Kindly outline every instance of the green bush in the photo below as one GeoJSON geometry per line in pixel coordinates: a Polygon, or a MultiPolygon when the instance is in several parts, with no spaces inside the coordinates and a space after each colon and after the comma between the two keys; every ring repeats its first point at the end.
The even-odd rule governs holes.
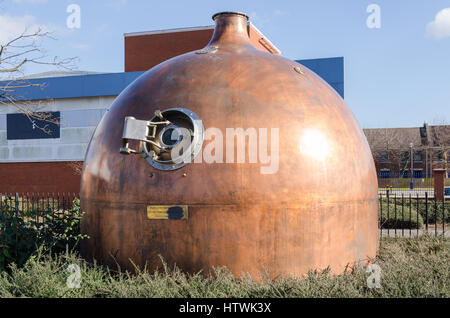
{"type": "Polygon", "coordinates": [[[31,209],[23,211],[17,211],[12,203],[12,198],[7,198],[2,205],[0,212],[0,271],[5,270],[10,264],[15,263],[18,267],[23,266],[28,259],[40,248],[47,252],[59,253],[63,251],[68,247],[72,249],[78,244],[79,240],[86,237],[80,234],[80,225],[82,214],[79,199],[74,199],[71,210],[55,210],[49,207],[43,210],[36,210],[31,209]]]}
{"type": "Polygon", "coordinates": [[[396,206],[393,200],[390,200],[388,205],[387,200],[383,199],[379,204],[379,213],[380,227],[384,229],[420,229],[423,225],[423,219],[419,211],[419,214],[417,214],[417,209],[413,204],[411,207],[411,214],[410,211],[410,206],[405,203],[402,211],[401,201],[398,201],[396,206]],[[387,211],[389,206],[389,212],[387,211]]]}
{"type": "Polygon", "coordinates": [[[379,201],[379,214],[382,228],[393,228],[402,229],[400,228],[408,229],[410,228],[415,229],[418,225],[420,229],[428,218],[428,224],[435,224],[435,222],[442,224],[443,220],[446,224],[450,223],[450,206],[449,202],[436,202],[430,198],[427,205],[425,199],[415,199],[411,201],[405,198],[403,203],[402,202],[401,198],[395,198],[391,197],[389,200],[389,219],[387,211],[388,203],[387,205],[388,200],[384,197],[381,201],[382,209],[382,216],[381,213],[381,207],[379,201]],[[397,203],[397,219],[395,216],[395,200],[397,203]],[[419,223],[417,223],[417,210],[419,213],[419,223]],[[409,212],[411,206],[411,223],[409,220],[410,217],[409,212]],[[404,217],[403,221],[402,209],[402,203],[403,205],[404,217]]]}
{"type": "MultiPolygon", "coordinates": [[[[448,202],[445,203],[441,202],[436,202],[436,205],[433,200],[429,200],[428,205],[428,223],[434,224],[436,221],[441,224],[443,219],[445,223],[450,223],[450,203],[448,202]]],[[[424,201],[419,203],[418,210],[424,221],[426,220],[427,210],[426,205],[424,201]]]]}

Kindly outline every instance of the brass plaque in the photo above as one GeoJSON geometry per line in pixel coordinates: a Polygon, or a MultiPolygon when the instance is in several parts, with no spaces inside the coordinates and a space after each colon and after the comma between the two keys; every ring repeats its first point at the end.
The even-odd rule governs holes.
{"type": "Polygon", "coordinates": [[[159,220],[188,220],[188,205],[152,205],[147,207],[147,215],[148,219],[159,220]]]}

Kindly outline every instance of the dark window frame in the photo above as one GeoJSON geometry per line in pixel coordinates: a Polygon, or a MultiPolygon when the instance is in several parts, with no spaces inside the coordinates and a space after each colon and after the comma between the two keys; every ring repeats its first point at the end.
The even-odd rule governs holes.
{"type": "MultiPolygon", "coordinates": [[[[60,124],[57,124],[50,121],[44,121],[31,118],[22,113],[12,113],[6,114],[7,126],[7,140],[19,140],[42,139],[60,139],[61,133],[60,124]],[[40,129],[46,126],[47,132],[42,129],[40,129]]],[[[52,119],[56,120],[60,123],[61,115],[60,111],[51,111],[42,113],[51,114],[52,119]]]]}
{"type": "Polygon", "coordinates": [[[401,163],[402,162],[407,162],[405,161],[409,160],[410,156],[410,151],[403,151],[400,156],[401,163]]]}
{"type": "Polygon", "coordinates": [[[441,150],[435,150],[433,153],[433,162],[443,162],[444,160],[444,152],[441,150]],[[436,155],[439,154],[441,155],[436,155]]]}
{"type": "Polygon", "coordinates": [[[380,163],[388,163],[389,161],[389,156],[387,152],[382,152],[380,155],[380,163]]]}
{"type": "Polygon", "coordinates": [[[421,150],[417,150],[419,151],[414,151],[413,158],[414,162],[423,162],[423,151],[421,150]],[[419,153],[420,155],[420,160],[417,160],[416,157],[419,153]]]}

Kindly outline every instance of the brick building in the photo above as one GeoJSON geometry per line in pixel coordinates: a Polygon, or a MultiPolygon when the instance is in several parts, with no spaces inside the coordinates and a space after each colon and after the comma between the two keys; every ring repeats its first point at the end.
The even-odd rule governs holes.
{"type": "Polygon", "coordinates": [[[422,127],[402,128],[391,128],[363,129],[373,154],[375,163],[379,178],[392,178],[419,179],[432,178],[434,169],[445,169],[447,178],[450,178],[450,125],[442,125],[432,126],[425,123],[422,127]]]}

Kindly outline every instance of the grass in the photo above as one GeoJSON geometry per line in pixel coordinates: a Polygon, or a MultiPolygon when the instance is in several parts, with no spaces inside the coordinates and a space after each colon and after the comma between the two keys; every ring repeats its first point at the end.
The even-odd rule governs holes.
{"type": "Polygon", "coordinates": [[[337,276],[331,275],[328,271],[312,272],[300,279],[290,279],[268,280],[258,283],[247,277],[234,278],[225,268],[216,268],[213,275],[187,274],[176,268],[170,269],[166,267],[161,272],[151,273],[140,271],[134,275],[127,273],[113,273],[95,264],[88,264],[75,253],[67,253],[57,256],[42,255],[29,260],[22,269],[13,265],[8,272],[0,273],[0,297],[193,297],[197,298],[210,297],[379,297],[450,297],[450,240],[425,236],[418,239],[400,239],[382,238],[378,258],[374,261],[382,268],[381,289],[371,289],[367,287],[368,275],[363,267],[355,268],[337,276]],[[66,269],[70,263],[80,265],[82,282],[80,289],[70,289],[65,285],[69,274],[66,269]]]}

